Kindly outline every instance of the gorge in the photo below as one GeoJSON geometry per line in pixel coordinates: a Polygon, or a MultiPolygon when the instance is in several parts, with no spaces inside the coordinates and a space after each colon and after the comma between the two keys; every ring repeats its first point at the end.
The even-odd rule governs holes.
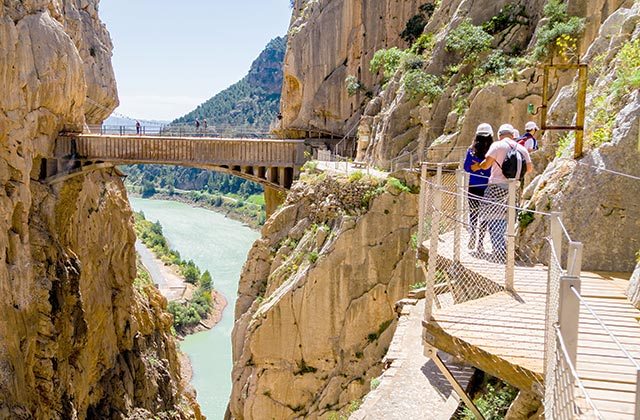
{"type": "MultiPolygon", "coordinates": [[[[542,111],[543,63],[588,63],[584,143],[581,151],[574,133],[546,130],[532,156],[535,172],[525,180],[520,205],[529,217],[518,220],[515,247],[534,262],[549,255],[547,215],[561,210],[567,233],[583,245],[583,270],[623,273],[627,295],[615,297],[640,308],[640,201],[640,72],[640,2],[632,0],[421,0],[294,0],[284,62],[280,120],[274,121],[274,132],[285,138],[304,138],[310,129],[339,135],[358,156],[361,168],[342,174],[310,161],[258,234],[232,224],[225,231],[196,209],[189,218],[175,214],[165,227],[196,240],[196,246],[175,244],[206,267],[210,259],[231,264],[211,271],[217,287],[226,287],[230,304],[222,324],[210,332],[222,339],[231,334],[231,393],[225,417],[239,419],[347,418],[388,366],[384,361],[399,326],[397,303],[425,279],[424,264],[416,258],[418,222],[427,203],[419,201],[420,174],[414,162],[456,162],[467,149],[480,122],[521,126],[532,118],[542,126],[571,124],[578,119],[575,74],[555,72],[545,115],[542,111]],[[235,280],[246,245],[254,240],[236,288],[235,280]],[[206,257],[202,250],[232,252],[206,257]],[[382,177],[367,176],[367,170],[378,170],[382,177]]],[[[82,419],[203,418],[197,401],[182,381],[166,302],[152,286],[139,290],[132,285],[136,274],[132,213],[119,169],[105,166],[49,186],[41,175],[62,131],[77,133],[103,121],[118,104],[109,33],[98,17],[98,0],[4,0],[0,13],[0,184],[0,341],[0,419],[82,419]]],[[[496,370],[500,379],[522,388],[506,419],[544,418],[543,391],[496,370]]],[[[184,349],[223,359],[226,351],[198,335],[187,339],[184,349]]],[[[226,390],[215,390],[215,419],[222,415],[226,390]]],[[[157,203],[132,201],[153,219],[157,203]]],[[[613,314],[605,306],[600,315],[607,320],[635,312],[633,308],[613,314]]],[[[625,382],[624,397],[634,397],[637,382],[625,382]]],[[[337,147],[328,143],[329,155],[347,161],[356,155],[336,157],[337,147]]],[[[205,372],[195,378],[216,385],[205,372]]],[[[440,413],[422,412],[417,417],[434,418],[440,413]]],[[[164,212],[179,204],[161,204],[164,212]]]]}

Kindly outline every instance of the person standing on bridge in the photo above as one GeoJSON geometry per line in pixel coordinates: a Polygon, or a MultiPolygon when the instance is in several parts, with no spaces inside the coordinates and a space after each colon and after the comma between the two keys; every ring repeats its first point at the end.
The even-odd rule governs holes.
{"type": "Polygon", "coordinates": [[[206,118],[204,118],[202,123],[204,132],[206,135],[207,129],[207,122],[206,118]]]}
{"type": "Polygon", "coordinates": [[[141,134],[141,125],[139,121],[137,119],[135,124],[136,130],[136,134],[139,135],[141,134]]]}
{"type": "Polygon", "coordinates": [[[195,119],[195,124],[196,132],[199,132],[200,126],[200,122],[198,118],[195,119]]]}
{"type": "Polygon", "coordinates": [[[480,253],[483,248],[483,244],[486,231],[486,221],[479,220],[481,204],[481,199],[484,195],[487,187],[489,177],[491,173],[491,169],[481,169],[474,172],[471,168],[472,164],[482,162],[485,158],[487,152],[493,142],[493,129],[490,124],[482,123],[476,128],[476,135],[471,146],[467,151],[464,166],[466,172],[470,173],[468,191],[469,213],[469,239],[468,248],[472,249],[476,248],[476,238],[477,240],[477,249],[480,253]]]}
{"type": "MultiPolygon", "coordinates": [[[[502,262],[506,257],[506,244],[505,237],[507,221],[508,185],[509,180],[502,171],[510,152],[519,153],[526,166],[526,173],[533,172],[533,165],[529,154],[525,147],[517,143],[514,139],[514,128],[509,124],[504,124],[498,129],[499,141],[493,143],[486,154],[485,158],[482,162],[472,164],[470,168],[474,171],[482,170],[491,168],[491,173],[484,197],[485,201],[481,211],[481,219],[487,221],[494,253],[497,260],[502,262]]],[[[517,172],[514,179],[518,179],[522,176],[517,172]]]]}

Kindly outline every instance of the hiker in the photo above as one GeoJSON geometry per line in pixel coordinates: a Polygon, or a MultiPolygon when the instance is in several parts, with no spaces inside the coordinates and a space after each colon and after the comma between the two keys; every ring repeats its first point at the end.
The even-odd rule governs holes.
{"type": "Polygon", "coordinates": [[[476,248],[476,238],[477,240],[477,250],[483,252],[483,245],[486,228],[486,222],[481,220],[478,226],[481,203],[480,198],[483,197],[488,184],[488,180],[491,173],[491,169],[480,169],[474,172],[471,168],[472,164],[476,164],[482,162],[485,158],[487,152],[493,142],[493,129],[491,125],[486,123],[481,123],[476,130],[476,134],[471,146],[468,148],[464,164],[464,170],[470,174],[469,179],[468,193],[469,211],[469,239],[468,248],[472,249],[476,248]]]}
{"type": "Polygon", "coordinates": [[[196,117],[195,122],[196,133],[197,131],[198,133],[200,126],[200,122],[196,117]]]}
{"type": "Polygon", "coordinates": [[[206,134],[207,128],[207,120],[205,119],[204,118],[202,123],[203,125],[203,129],[206,134]]]}
{"type": "Polygon", "coordinates": [[[538,144],[537,140],[535,136],[539,129],[538,125],[533,121],[528,121],[525,126],[525,134],[518,138],[518,143],[526,148],[529,153],[533,151],[538,150],[538,144]]]}
{"type": "Polygon", "coordinates": [[[495,257],[499,261],[503,261],[506,256],[506,247],[505,236],[507,221],[507,215],[508,185],[509,179],[522,179],[525,173],[533,172],[533,167],[529,153],[524,146],[518,144],[514,139],[514,128],[509,124],[502,124],[498,131],[499,141],[493,143],[486,154],[485,159],[480,163],[471,164],[471,170],[478,170],[491,168],[489,183],[484,195],[485,201],[481,211],[481,220],[486,220],[489,231],[495,257]]]}
{"type": "Polygon", "coordinates": [[[141,131],[141,125],[139,121],[137,119],[135,124],[136,130],[136,134],[139,135],[140,135],[141,131]]]}

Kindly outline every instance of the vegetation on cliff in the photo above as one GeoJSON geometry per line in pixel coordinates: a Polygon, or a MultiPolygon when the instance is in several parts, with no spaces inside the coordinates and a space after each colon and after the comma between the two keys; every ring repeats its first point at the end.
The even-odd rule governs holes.
{"type": "MultiPolygon", "coordinates": [[[[212,309],[212,299],[211,292],[213,288],[212,278],[208,271],[202,272],[192,260],[186,261],[181,258],[179,252],[170,248],[162,231],[162,227],[159,222],[153,222],[146,220],[143,212],[134,212],[134,218],[135,222],[134,227],[138,238],[161,260],[166,264],[175,266],[186,282],[198,286],[190,300],[182,302],[169,302],[167,309],[173,316],[173,325],[177,332],[184,333],[187,328],[197,325],[206,318],[212,309]]],[[[139,281],[144,282],[145,276],[143,271],[139,276],[139,281]]]]}

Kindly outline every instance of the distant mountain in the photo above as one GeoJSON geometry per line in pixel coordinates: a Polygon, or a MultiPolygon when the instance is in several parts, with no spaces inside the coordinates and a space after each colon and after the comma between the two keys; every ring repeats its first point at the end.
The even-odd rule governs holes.
{"type": "MultiPolygon", "coordinates": [[[[104,121],[103,125],[110,126],[135,126],[136,120],[132,118],[124,116],[118,115],[111,115],[104,121]]],[[[161,126],[166,125],[170,123],[169,121],[153,120],[137,120],[143,125],[148,127],[151,126],[161,126]]]]}
{"type": "Polygon", "coordinates": [[[173,121],[173,123],[192,123],[197,118],[201,120],[206,118],[209,126],[221,125],[267,127],[276,117],[279,111],[279,107],[283,76],[282,70],[286,46],[286,37],[278,37],[271,40],[252,65],[247,75],[241,80],[200,105],[196,109],[182,117],[173,121]]]}

